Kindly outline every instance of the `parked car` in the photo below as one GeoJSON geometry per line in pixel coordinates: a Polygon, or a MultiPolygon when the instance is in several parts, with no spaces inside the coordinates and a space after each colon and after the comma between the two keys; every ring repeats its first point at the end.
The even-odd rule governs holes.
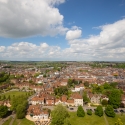
{"type": "Polygon", "coordinates": [[[74,108],[70,108],[70,110],[74,110],[74,108]]]}
{"type": "Polygon", "coordinates": [[[120,112],[116,109],[114,109],[114,112],[116,113],[120,112]]]}
{"type": "Polygon", "coordinates": [[[120,110],[121,113],[125,112],[124,110],[120,110]]]}

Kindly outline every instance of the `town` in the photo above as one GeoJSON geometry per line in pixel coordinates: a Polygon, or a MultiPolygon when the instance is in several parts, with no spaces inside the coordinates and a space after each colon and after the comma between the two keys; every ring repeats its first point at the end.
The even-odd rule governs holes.
{"type": "MultiPolygon", "coordinates": [[[[121,120],[125,125],[125,121],[122,119],[125,119],[125,63],[119,62],[62,62],[22,62],[18,62],[11,61],[13,62],[7,62],[1,61],[0,64],[0,107],[0,118],[1,116],[0,125],[4,124],[8,120],[7,118],[13,117],[10,123],[12,125],[16,116],[19,119],[25,118],[30,121],[31,121],[35,124],[40,125],[47,125],[52,124],[52,125],[56,124],[54,120],[53,111],[59,106],[66,107],[67,112],[76,113],[78,117],[84,117],[78,115],[78,111],[81,105],[83,111],[84,111],[89,115],[95,114],[99,116],[103,116],[103,113],[98,115],[98,108],[101,107],[104,113],[104,109],[106,117],[115,117],[115,114],[120,116],[118,120],[121,120]],[[7,111],[3,113],[2,106],[7,107],[7,111]],[[109,113],[109,115],[107,110],[106,112],[106,107],[109,111],[111,108],[113,113],[109,113]],[[5,116],[9,110],[13,113],[7,116],[5,116]],[[16,92],[17,93],[25,93],[25,95],[21,95],[17,96],[16,92]],[[14,92],[16,94],[10,94],[14,92]]],[[[104,125],[110,125],[107,120],[103,120],[104,125]]],[[[71,115],[69,119],[69,124],[66,125],[76,125],[70,121],[71,115]]],[[[56,125],[64,125],[60,123],[56,125]]],[[[117,120],[113,122],[117,122],[117,120]]]]}

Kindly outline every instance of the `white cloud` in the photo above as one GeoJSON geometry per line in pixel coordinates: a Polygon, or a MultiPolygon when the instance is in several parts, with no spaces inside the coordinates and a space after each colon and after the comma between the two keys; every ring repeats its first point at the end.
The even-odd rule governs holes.
{"type": "Polygon", "coordinates": [[[1,59],[14,60],[25,60],[32,59],[30,60],[39,59],[44,59],[55,58],[59,57],[60,51],[60,47],[56,46],[50,46],[46,43],[41,43],[39,46],[35,44],[27,42],[20,42],[18,43],[14,43],[11,45],[6,47],[4,46],[0,46],[0,57],[1,59]]]}
{"type": "Polygon", "coordinates": [[[67,31],[66,35],[66,39],[69,40],[76,39],[80,37],[81,37],[82,32],[79,28],[78,30],[78,27],[72,27],[72,29],[68,31],[67,31]]]}
{"type": "Polygon", "coordinates": [[[5,46],[0,46],[0,52],[4,52],[5,48],[5,46]]]}
{"type": "Polygon", "coordinates": [[[57,46],[51,46],[46,43],[47,42],[42,43],[39,45],[34,44],[29,42],[25,42],[15,43],[11,45],[6,47],[4,46],[0,46],[0,58],[3,59],[17,60],[21,60],[25,59],[26,60],[30,59],[33,60],[37,59],[42,60],[42,59],[61,60],[86,60],[98,60],[111,61],[115,60],[120,61],[125,61],[125,26],[124,28],[125,23],[125,19],[121,20],[120,20],[112,24],[109,24],[101,26],[100,25],[101,31],[99,35],[92,35],[88,38],[84,39],[83,38],[79,39],[78,38],[69,40],[69,48],[61,49],[61,47],[57,46]]]}
{"type": "Polygon", "coordinates": [[[121,20],[120,20],[112,24],[109,24],[98,27],[102,30],[101,31],[99,35],[91,35],[89,38],[85,39],[77,39],[69,40],[70,48],[66,49],[67,53],[73,53],[77,54],[77,58],[79,58],[79,60],[125,60],[125,26],[124,28],[125,23],[125,19],[121,20]]]}
{"type": "Polygon", "coordinates": [[[63,34],[66,32],[67,28],[64,28],[63,25],[63,15],[60,14],[59,10],[54,6],[65,2],[65,0],[23,0],[12,0],[14,1],[8,0],[0,0],[0,36],[5,37],[26,37],[30,36],[39,35],[45,36],[48,35],[53,36],[57,34],[63,34]]]}

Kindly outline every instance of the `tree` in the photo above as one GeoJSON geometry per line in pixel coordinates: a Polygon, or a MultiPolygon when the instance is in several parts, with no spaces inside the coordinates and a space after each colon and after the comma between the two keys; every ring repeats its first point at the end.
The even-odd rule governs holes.
{"type": "Polygon", "coordinates": [[[87,114],[90,115],[92,115],[92,111],[89,109],[88,111],[87,109],[87,114]]]}
{"type": "Polygon", "coordinates": [[[111,92],[111,94],[109,96],[109,104],[113,106],[113,108],[118,108],[120,106],[121,98],[121,92],[119,90],[115,89],[114,88],[111,92]]]}
{"type": "Polygon", "coordinates": [[[123,125],[123,124],[120,118],[118,118],[118,119],[115,123],[115,125],[123,125]]]}
{"type": "Polygon", "coordinates": [[[84,84],[85,87],[89,87],[89,82],[87,81],[85,81],[84,84]]]}
{"type": "Polygon", "coordinates": [[[85,91],[83,94],[83,101],[86,103],[90,102],[89,98],[87,97],[87,93],[85,91]]]}
{"type": "Polygon", "coordinates": [[[101,117],[102,115],[103,117],[103,110],[102,106],[99,105],[99,107],[98,105],[95,111],[95,115],[97,115],[101,117]]]}
{"type": "Polygon", "coordinates": [[[101,103],[102,103],[103,106],[106,106],[108,103],[109,102],[105,99],[103,99],[101,103]]]}
{"type": "Polygon", "coordinates": [[[52,118],[52,123],[51,121],[52,125],[63,125],[65,120],[65,119],[69,117],[69,114],[66,108],[67,107],[65,107],[61,105],[57,105],[52,112],[51,116],[52,118]]]}
{"type": "Polygon", "coordinates": [[[79,106],[78,107],[77,112],[77,116],[80,117],[84,117],[85,115],[85,113],[81,105],[79,106]]]}
{"type": "Polygon", "coordinates": [[[115,117],[115,113],[113,107],[110,105],[108,105],[105,109],[105,114],[109,117],[115,117]]]}
{"type": "Polygon", "coordinates": [[[26,107],[24,107],[24,106],[20,104],[20,105],[17,106],[16,110],[16,114],[18,119],[21,119],[25,117],[25,115],[26,109],[25,111],[26,107]]]}
{"type": "Polygon", "coordinates": [[[0,108],[0,118],[2,118],[7,114],[8,110],[7,106],[5,106],[1,105],[0,108]]]}
{"type": "Polygon", "coordinates": [[[117,82],[114,82],[110,83],[110,86],[113,88],[117,88],[115,87],[119,84],[117,82]]]}
{"type": "Polygon", "coordinates": [[[62,125],[71,125],[71,124],[68,118],[67,117],[64,121],[64,124],[62,125]]]}

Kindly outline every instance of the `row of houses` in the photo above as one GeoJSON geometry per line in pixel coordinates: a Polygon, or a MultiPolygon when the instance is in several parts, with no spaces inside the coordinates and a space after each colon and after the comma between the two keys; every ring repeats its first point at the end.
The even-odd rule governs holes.
{"type": "Polygon", "coordinates": [[[68,98],[66,95],[63,95],[63,96],[59,98],[54,98],[56,97],[48,94],[41,94],[34,97],[29,101],[29,104],[36,105],[38,104],[43,105],[48,105],[49,106],[61,104],[69,106],[79,106],[79,105],[83,106],[83,100],[82,96],[78,93],[73,93],[69,99],[68,98]]]}

